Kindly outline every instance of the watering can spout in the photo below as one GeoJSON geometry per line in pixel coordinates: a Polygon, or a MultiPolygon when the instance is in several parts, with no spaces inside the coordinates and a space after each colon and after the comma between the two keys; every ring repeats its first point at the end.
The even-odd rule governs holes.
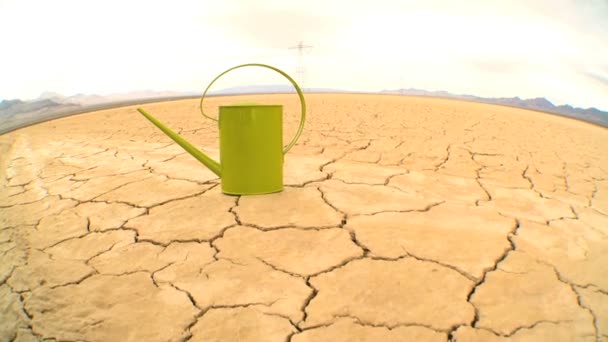
{"type": "Polygon", "coordinates": [[[185,150],[202,163],[218,176],[221,177],[221,165],[216,161],[211,158],[199,150],[191,144],[178,134],[170,129],[141,108],[136,109],[145,117],[179,145],[185,150]]]}

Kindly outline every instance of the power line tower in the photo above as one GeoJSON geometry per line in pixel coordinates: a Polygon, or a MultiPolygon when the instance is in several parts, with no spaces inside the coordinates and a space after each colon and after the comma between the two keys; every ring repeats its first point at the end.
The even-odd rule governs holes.
{"type": "Polygon", "coordinates": [[[290,50],[298,50],[298,63],[296,68],[296,72],[298,76],[298,81],[301,87],[304,88],[306,79],[306,71],[304,63],[304,59],[303,57],[305,53],[309,52],[314,47],[309,45],[304,45],[301,40],[296,46],[289,47],[290,50]]]}

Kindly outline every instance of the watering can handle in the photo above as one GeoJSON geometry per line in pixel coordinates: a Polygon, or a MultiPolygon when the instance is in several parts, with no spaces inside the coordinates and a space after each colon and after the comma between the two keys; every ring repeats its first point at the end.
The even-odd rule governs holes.
{"type": "Polygon", "coordinates": [[[283,152],[284,154],[288,152],[295,144],[297,140],[300,136],[303,130],[306,116],[306,105],[303,93],[296,81],[291,78],[288,74],[277,68],[264,64],[252,63],[244,64],[233,67],[223,72],[213,79],[209,84],[205,90],[201,98],[199,106],[201,111],[202,115],[212,120],[216,121],[218,120],[205,114],[203,110],[203,101],[208,91],[215,81],[227,73],[235,69],[250,66],[257,66],[267,68],[275,71],[279,73],[289,80],[296,90],[300,100],[301,106],[301,115],[300,124],[298,129],[293,139],[288,145],[284,147],[283,152]]]}

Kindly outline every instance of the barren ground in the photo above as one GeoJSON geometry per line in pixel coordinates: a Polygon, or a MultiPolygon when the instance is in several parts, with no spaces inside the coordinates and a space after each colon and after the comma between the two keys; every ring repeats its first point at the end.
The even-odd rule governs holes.
{"type": "MultiPolygon", "coordinates": [[[[308,95],[309,119],[300,142],[285,159],[285,192],[270,195],[234,197],[221,194],[218,179],[135,111],[135,106],[101,111],[47,122],[0,136],[0,340],[177,341],[481,341],[608,341],[608,129],[551,115],[505,107],[430,98],[366,95],[308,95]]],[[[143,105],[149,111],[197,145],[217,156],[217,126],[198,114],[198,99],[143,105]]],[[[258,102],[285,103],[285,141],[296,130],[296,95],[248,96],[258,102]]],[[[209,109],[240,100],[232,97],[210,99],[209,109]]]]}

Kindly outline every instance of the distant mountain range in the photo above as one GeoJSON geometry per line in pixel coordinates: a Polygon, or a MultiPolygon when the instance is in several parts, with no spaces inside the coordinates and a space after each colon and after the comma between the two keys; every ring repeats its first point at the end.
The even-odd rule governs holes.
{"type": "Polygon", "coordinates": [[[0,102],[0,134],[1,134],[29,125],[69,115],[118,106],[165,100],[196,97],[201,95],[196,93],[178,92],[139,91],[128,93],[105,95],[107,96],[79,94],[67,97],[57,93],[47,92],[42,93],[38,98],[31,100],[23,101],[18,99],[12,100],[4,100],[0,102]]]}
{"type": "MultiPolygon", "coordinates": [[[[4,100],[0,102],[0,135],[21,127],[69,115],[119,106],[137,104],[157,101],[199,97],[201,94],[197,92],[147,91],[106,95],[105,96],[81,94],[67,97],[57,93],[45,92],[35,99],[24,101],[18,99],[12,100],[4,100]]],[[[437,97],[458,99],[510,106],[552,113],[583,120],[603,126],[608,127],[608,112],[604,112],[594,108],[585,109],[572,107],[568,105],[556,106],[544,98],[522,99],[518,97],[510,98],[486,98],[469,95],[457,95],[442,91],[428,91],[409,88],[411,89],[384,90],[379,93],[437,97]]],[[[228,88],[209,92],[209,96],[247,94],[280,93],[295,93],[294,87],[288,85],[254,85],[228,88]]],[[[314,93],[357,93],[352,91],[328,88],[305,88],[303,92],[314,93]]]]}
{"type": "Polygon", "coordinates": [[[416,96],[424,96],[465,100],[521,108],[556,114],[578,119],[608,127],[608,113],[595,108],[589,108],[585,109],[564,105],[556,106],[545,98],[522,99],[518,97],[504,98],[487,98],[470,95],[462,95],[454,94],[444,91],[429,91],[411,88],[408,89],[384,90],[380,93],[416,96]]]}

